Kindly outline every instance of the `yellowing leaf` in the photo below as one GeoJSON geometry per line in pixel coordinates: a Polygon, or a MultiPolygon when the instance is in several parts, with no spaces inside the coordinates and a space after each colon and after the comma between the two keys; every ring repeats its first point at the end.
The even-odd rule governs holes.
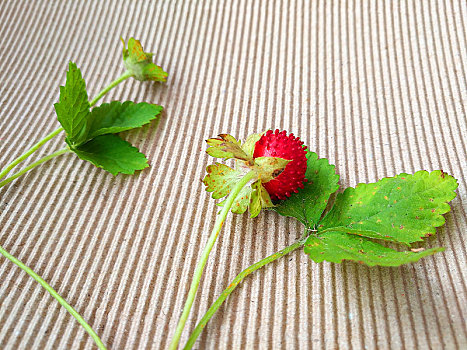
{"type": "Polygon", "coordinates": [[[253,157],[253,155],[256,143],[261,137],[264,133],[265,132],[261,133],[257,133],[249,135],[241,147],[246,154],[251,157],[253,157]]]}
{"type": "Polygon", "coordinates": [[[254,190],[251,192],[249,208],[251,218],[258,216],[262,208],[266,208],[274,206],[270,197],[267,191],[262,185],[261,181],[259,179],[250,186],[254,190]]]}
{"type": "Polygon", "coordinates": [[[256,157],[255,160],[255,166],[254,168],[257,172],[259,177],[263,183],[267,183],[276,177],[280,175],[287,165],[291,160],[289,160],[277,157],[256,157]]]}
{"type": "Polygon", "coordinates": [[[235,185],[240,179],[243,175],[239,172],[223,164],[217,163],[207,167],[207,174],[203,180],[203,182],[206,186],[206,192],[213,192],[212,198],[217,199],[227,196],[235,185]]]}
{"type": "Polygon", "coordinates": [[[216,138],[211,138],[206,141],[210,147],[206,151],[211,157],[229,159],[234,158],[239,159],[245,161],[252,162],[252,157],[248,156],[242,149],[239,141],[236,140],[233,136],[225,134],[221,134],[216,138]]]}

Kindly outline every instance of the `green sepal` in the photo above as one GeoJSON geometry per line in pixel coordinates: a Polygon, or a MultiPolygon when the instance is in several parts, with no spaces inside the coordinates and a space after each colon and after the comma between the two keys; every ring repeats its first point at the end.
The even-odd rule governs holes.
{"type": "MultiPolygon", "coordinates": [[[[249,207],[251,199],[251,195],[253,191],[252,187],[247,185],[242,189],[234,201],[231,208],[231,212],[235,214],[242,214],[246,212],[249,207]]],[[[217,206],[223,207],[225,203],[226,200],[224,200],[216,204],[219,205],[217,206]]]]}
{"type": "Polygon", "coordinates": [[[266,189],[262,185],[262,181],[257,179],[251,186],[252,191],[250,195],[249,211],[251,218],[256,217],[260,212],[262,208],[269,208],[274,206],[270,197],[266,189]]]}
{"type": "Polygon", "coordinates": [[[245,141],[241,146],[242,149],[248,156],[253,157],[254,151],[256,144],[257,141],[262,137],[265,132],[261,133],[256,133],[249,135],[245,141]]]}
{"type": "Polygon", "coordinates": [[[97,107],[93,108],[88,118],[89,122],[89,134],[88,138],[91,139],[100,135],[117,133],[142,126],[157,118],[164,108],[158,105],[143,102],[141,103],[136,103],[129,101],[122,103],[118,101],[114,101],[110,103],[105,103],[97,107]]]}
{"type": "Polygon", "coordinates": [[[115,175],[119,173],[128,174],[134,174],[134,172],[149,167],[148,162],[145,156],[129,143],[123,140],[119,136],[112,134],[108,134],[99,136],[77,147],[69,147],[73,152],[77,154],[79,158],[90,162],[96,166],[101,168],[115,175]]]}
{"type": "Polygon", "coordinates": [[[69,62],[69,68],[66,75],[66,82],[64,86],[60,86],[60,93],[59,102],[54,104],[58,120],[62,126],[66,133],[66,138],[68,143],[74,146],[84,143],[87,140],[89,127],[88,122],[88,118],[90,111],[86,86],[80,70],[74,62],[69,62]]]}
{"type": "Polygon", "coordinates": [[[445,251],[443,247],[429,249],[415,252],[413,251],[404,251],[400,252],[377,243],[368,238],[351,235],[345,233],[329,231],[319,235],[312,235],[307,238],[304,248],[305,253],[314,261],[318,263],[325,261],[336,263],[340,263],[344,260],[351,260],[366,264],[370,266],[396,266],[417,261],[421,258],[438,252],[445,251]]]}
{"type": "Polygon", "coordinates": [[[203,180],[203,182],[206,186],[206,192],[212,192],[212,198],[217,199],[222,198],[228,195],[237,182],[241,179],[242,173],[231,168],[224,164],[219,163],[215,163],[215,164],[207,166],[207,174],[203,180]]]}
{"type": "Polygon", "coordinates": [[[219,134],[217,138],[213,138],[206,140],[207,143],[210,147],[206,151],[210,156],[217,158],[231,159],[232,158],[239,159],[244,161],[253,163],[253,158],[245,153],[246,152],[242,150],[240,142],[236,140],[233,136],[226,134],[219,134]]]}
{"type": "Polygon", "coordinates": [[[297,194],[292,194],[290,198],[279,202],[273,209],[283,216],[295,217],[297,219],[309,228],[313,228],[318,222],[329,201],[331,194],[337,191],[339,187],[339,176],[335,172],[335,166],[329,164],[328,160],[324,158],[319,159],[316,153],[308,151],[306,155],[307,159],[307,169],[305,175],[307,182],[304,183],[304,188],[299,190],[297,194]]]}
{"type": "Polygon", "coordinates": [[[168,75],[161,67],[153,63],[153,54],[151,53],[144,52],[140,41],[133,38],[128,39],[128,48],[127,48],[124,40],[122,38],[123,46],[123,59],[125,68],[132,73],[135,79],[142,81],[158,81],[165,82],[168,75]]]}
{"type": "Polygon", "coordinates": [[[292,160],[289,160],[277,157],[258,157],[254,159],[255,165],[253,168],[257,173],[260,180],[264,183],[268,182],[280,175],[287,165],[292,160]]]}
{"type": "Polygon", "coordinates": [[[441,215],[447,213],[450,209],[448,202],[456,197],[457,180],[440,170],[429,173],[425,171],[418,171],[413,175],[401,174],[391,178],[385,178],[375,183],[365,184],[360,184],[355,188],[348,188],[337,196],[334,206],[323,219],[318,226],[319,232],[328,231],[337,231],[407,244],[420,241],[425,237],[432,235],[436,232],[436,227],[442,226],[446,219],[441,215]]]}

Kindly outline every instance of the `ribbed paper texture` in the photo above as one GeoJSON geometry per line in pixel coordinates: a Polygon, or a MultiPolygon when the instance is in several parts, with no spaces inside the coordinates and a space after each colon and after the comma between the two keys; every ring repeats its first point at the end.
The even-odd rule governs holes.
{"type": "MultiPolygon", "coordinates": [[[[248,277],[231,296],[202,333],[196,349],[457,349],[467,348],[466,256],[467,166],[467,2],[463,1],[153,1],[0,1],[0,167],[4,166],[41,138],[59,126],[53,109],[70,59],[81,68],[91,97],[122,72],[120,37],[136,36],[169,74],[168,84],[152,84],[129,80],[110,93],[104,100],[134,100],[162,104],[166,109],[160,122],[123,135],[150,157],[151,167],[134,176],[113,176],[69,154],[53,159],[0,190],[0,243],[49,282],[91,325],[111,349],[165,349],[174,330],[197,262],[215,219],[217,208],[200,181],[213,160],[205,154],[205,139],[226,132],[240,138],[270,128],[285,129],[300,136],[313,151],[335,163],[343,188],[408,171],[443,169],[459,179],[458,195],[446,217],[446,224],[426,246],[446,246],[445,252],[399,268],[370,268],[355,263],[315,264],[299,250],[248,277]]],[[[78,324],[41,286],[5,258],[0,259],[0,347],[6,349],[93,348],[93,341],[78,324]]],[[[209,260],[182,342],[218,295],[240,270],[293,242],[302,232],[298,223],[269,211],[252,220],[245,215],[230,215],[209,260]]],[[[64,139],[56,138],[38,152],[37,158],[62,147],[64,139]]]]}

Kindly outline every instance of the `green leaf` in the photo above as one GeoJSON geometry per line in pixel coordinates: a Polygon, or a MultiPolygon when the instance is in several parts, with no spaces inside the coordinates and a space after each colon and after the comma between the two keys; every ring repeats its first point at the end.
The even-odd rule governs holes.
{"type": "Polygon", "coordinates": [[[242,150],[240,142],[236,140],[233,136],[226,134],[220,134],[218,138],[211,138],[206,141],[210,147],[205,151],[210,155],[216,158],[220,158],[229,159],[234,158],[250,162],[253,162],[253,159],[242,150]]]}
{"type": "Polygon", "coordinates": [[[84,144],[72,149],[81,159],[86,160],[99,167],[115,175],[119,173],[132,174],[137,170],[141,170],[149,166],[146,157],[130,144],[114,134],[98,136],[84,144]]]}
{"type": "Polygon", "coordinates": [[[153,54],[151,53],[144,52],[140,41],[133,38],[130,38],[128,42],[128,48],[126,48],[125,40],[122,40],[124,46],[123,51],[123,57],[125,68],[132,73],[135,79],[142,81],[166,81],[167,73],[159,66],[153,63],[153,54]]]}
{"type": "Polygon", "coordinates": [[[105,103],[93,109],[92,110],[89,116],[89,134],[88,138],[91,139],[99,135],[117,133],[142,126],[157,118],[157,117],[163,109],[163,107],[158,105],[146,103],[136,103],[129,101],[122,103],[118,101],[115,101],[110,103],[105,103]]]}
{"type": "Polygon", "coordinates": [[[407,244],[422,240],[423,237],[430,236],[436,232],[436,227],[443,225],[445,220],[442,215],[449,211],[450,207],[447,203],[456,197],[457,182],[452,176],[438,170],[433,172],[419,171],[413,175],[403,174],[390,178],[383,179],[375,183],[365,184],[360,184],[355,188],[349,188],[337,196],[334,206],[321,222],[318,228],[319,232],[330,231],[337,231],[355,234],[368,237],[389,240],[407,244]]]}
{"type": "Polygon", "coordinates": [[[298,194],[293,194],[290,198],[280,202],[273,209],[282,215],[296,218],[309,228],[313,228],[320,218],[327,205],[330,195],[336,191],[339,187],[338,183],[339,179],[339,175],[335,174],[335,166],[330,164],[326,158],[318,159],[317,153],[307,152],[307,169],[305,177],[308,181],[304,184],[304,188],[299,190],[298,194]]]}
{"type": "Polygon", "coordinates": [[[216,163],[207,167],[207,174],[203,180],[203,182],[206,186],[206,192],[213,192],[212,198],[217,199],[227,196],[235,185],[242,177],[242,173],[231,168],[224,164],[216,163]]]}
{"type": "Polygon", "coordinates": [[[252,218],[258,216],[262,208],[269,207],[273,207],[272,201],[266,189],[262,185],[261,180],[258,180],[252,184],[251,187],[253,190],[250,196],[249,211],[252,218]]]}
{"type": "Polygon", "coordinates": [[[328,231],[318,236],[313,235],[308,237],[305,243],[304,252],[309,255],[311,259],[317,263],[324,261],[335,263],[340,263],[344,260],[351,260],[360,262],[372,266],[376,265],[385,266],[399,266],[406,263],[415,262],[421,258],[444,250],[444,248],[436,248],[425,250],[419,252],[409,251],[400,252],[383,246],[367,238],[339,232],[328,231]]]}
{"type": "Polygon", "coordinates": [[[265,132],[261,133],[257,133],[249,135],[241,147],[242,149],[248,156],[253,157],[253,155],[256,144],[265,132]]]}
{"type": "Polygon", "coordinates": [[[76,146],[86,141],[89,127],[87,122],[87,118],[89,114],[89,108],[88,96],[86,90],[85,82],[82,77],[80,69],[72,62],[70,61],[65,86],[60,86],[60,95],[59,102],[54,105],[58,120],[64,129],[67,135],[67,141],[72,146],[76,146]]]}

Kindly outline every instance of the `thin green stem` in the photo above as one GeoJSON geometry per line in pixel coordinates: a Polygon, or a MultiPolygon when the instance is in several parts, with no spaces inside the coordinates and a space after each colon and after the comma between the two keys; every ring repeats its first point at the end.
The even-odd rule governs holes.
{"type": "Polygon", "coordinates": [[[131,77],[132,73],[128,71],[125,71],[122,75],[115,80],[111,82],[111,83],[98,93],[98,95],[91,101],[90,102],[90,107],[94,106],[98,101],[99,100],[113,88],[118,85],[118,84],[131,77]]]}
{"type": "Polygon", "coordinates": [[[253,272],[268,264],[297,249],[304,245],[305,239],[302,239],[287,247],[282,250],[271,255],[250,266],[238,274],[225,290],[221,294],[218,299],[214,302],[200,321],[190,336],[183,350],[191,349],[196,341],[196,340],[208,322],[223,303],[227,297],[231,294],[243,279],[253,272]]]}
{"type": "MultiPolygon", "coordinates": [[[[4,177],[17,165],[26,159],[41,147],[47,142],[56,136],[65,129],[62,128],[64,127],[60,127],[42,139],[34,145],[22,155],[17,158],[12,162],[5,167],[0,173],[0,179],[4,177]]],[[[90,107],[94,106],[99,100],[113,88],[125,80],[131,77],[132,75],[129,71],[125,71],[122,75],[112,82],[102,90],[98,94],[90,103],[90,107]]]]}
{"type": "Polygon", "coordinates": [[[32,277],[56,299],[85,329],[87,332],[94,340],[99,349],[107,349],[99,337],[90,326],[79,313],[62,298],[47,282],[34,272],[34,271],[19,260],[10,254],[0,245],[0,253],[32,277]]]}
{"type": "Polygon", "coordinates": [[[0,179],[4,177],[18,164],[27,158],[33,153],[41,147],[47,142],[53,138],[60,133],[64,129],[61,127],[54,131],[38,142],[22,155],[14,160],[14,161],[4,168],[0,173],[0,179]]]}
{"type": "Polygon", "coordinates": [[[8,178],[0,182],[0,188],[4,186],[22,175],[28,171],[41,164],[53,158],[65,153],[70,152],[69,148],[65,148],[46,156],[31,164],[22,170],[8,178]]]}
{"type": "Polygon", "coordinates": [[[177,348],[180,338],[189,314],[198,288],[202,274],[210,252],[218,236],[227,215],[234,201],[244,186],[256,176],[255,171],[250,171],[239,181],[231,191],[227,199],[226,200],[222,210],[217,217],[215,224],[206,246],[203,251],[200,259],[196,267],[193,278],[183,311],[178,323],[175,333],[170,344],[169,349],[174,350],[177,348]]]}

